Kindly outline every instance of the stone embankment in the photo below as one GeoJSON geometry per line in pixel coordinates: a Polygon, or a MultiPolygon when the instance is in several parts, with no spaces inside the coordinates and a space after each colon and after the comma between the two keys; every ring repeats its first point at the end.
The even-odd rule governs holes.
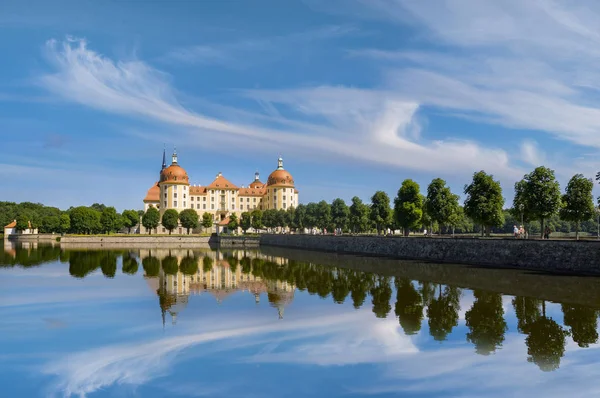
{"type": "Polygon", "coordinates": [[[553,272],[581,274],[600,274],[600,242],[590,241],[557,241],[502,239],[480,239],[474,238],[446,239],[423,237],[417,237],[337,236],[303,235],[269,235],[261,235],[260,246],[272,246],[340,253],[391,257],[396,258],[422,260],[438,263],[468,264],[482,266],[505,267],[553,272]]]}
{"type": "Polygon", "coordinates": [[[67,236],[61,237],[60,244],[63,248],[159,248],[174,248],[215,247],[235,248],[254,247],[258,247],[259,243],[259,237],[229,236],[192,236],[188,235],[182,236],[142,236],[138,235],[128,236],[119,235],[115,236],[106,235],[106,236],[97,235],[93,236],[67,236]]]}

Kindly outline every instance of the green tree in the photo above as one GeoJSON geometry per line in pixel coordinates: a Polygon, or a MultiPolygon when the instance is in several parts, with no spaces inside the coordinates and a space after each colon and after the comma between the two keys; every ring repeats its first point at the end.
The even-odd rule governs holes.
{"type": "Polygon", "coordinates": [[[513,298],[512,303],[517,319],[517,330],[524,334],[528,334],[533,322],[540,318],[541,314],[540,307],[540,300],[527,297],[518,296],[513,298]]]}
{"type": "Polygon", "coordinates": [[[32,217],[31,213],[27,212],[22,212],[17,216],[16,221],[17,222],[16,229],[21,232],[26,230],[30,228],[29,227],[30,221],[32,217]]]}
{"type": "Polygon", "coordinates": [[[340,198],[336,198],[331,205],[331,223],[334,228],[339,228],[343,230],[343,232],[347,228],[349,220],[349,209],[344,200],[340,198]]]}
{"type": "Polygon", "coordinates": [[[371,198],[370,217],[371,222],[374,224],[378,234],[380,234],[388,225],[390,223],[392,214],[390,206],[390,200],[388,196],[385,192],[381,191],[377,191],[371,198]]]}
{"type": "Polygon", "coordinates": [[[43,233],[50,233],[59,232],[60,228],[60,217],[57,215],[47,215],[42,218],[40,228],[40,232],[43,233]]]}
{"type": "Polygon", "coordinates": [[[151,234],[151,230],[157,228],[159,224],[160,218],[160,212],[154,207],[149,207],[145,214],[142,217],[142,225],[147,229],[149,234],[151,234]]]}
{"type": "Polygon", "coordinates": [[[323,230],[330,227],[332,219],[331,214],[331,206],[326,201],[322,200],[317,204],[316,225],[319,229],[323,230]]]}
{"type": "Polygon", "coordinates": [[[70,229],[71,227],[69,214],[64,213],[60,215],[59,224],[59,228],[58,232],[63,233],[67,233],[70,229]]]}
{"type": "Polygon", "coordinates": [[[116,231],[119,221],[119,215],[114,207],[105,207],[102,211],[100,219],[100,223],[102,227],[102,231],[107,234],[116,231]]]}
{"type": "Polygon", "coordinates": [[[306,206],[302,204],[299,204],[295,210],[294,215],[294,222],[295,228],[300,230],[303,231],[306,227],[305,221],[306,219],[306,206]]]}
{"type": "Polygon", "coordinates": [[[504,221],[503,209],[504,201],[502,194],[502,190],[499,182],[494,180],[492,175],[489,175],[482,171],[474,173],[472,184],[465,185],[464,192],[466,195],[464,206],[464,213],[474,221],[482,226],[482,236],[485,232],[489,237],[491,231],[491,227],[503,225],[504,221]]]}
{"type": "Polygon", "coordinates": [[[398,316],[399,322],[406,335],[414,335],[420,331],[423,318],[423,309],[424,309],[422,297],[412,283],[410,279],[396,277],[395,282],[397,297],[396,296],[395,313],[398,316]]]}
{"type": "Polygon", "coordinates": [[[235,232],[239,226],[239,222],[236,214],[234,213],[232,213],[229,217],[229,222],[227,226],[230,231],[235,232]]]}
{"type": "Polygon", "coordinates": [[[244,212],[241,214],[240,221],[240,226],[244,234],[245,234],[252,224],[252,218],[250,213],[248,212],[244,212]]]}
{"type": "Polygon", "coordinates": [[[213,259],[207,255],[206,254],[203,258],[203,270],[204,272],[208,272],[212,270],[213,266],[213,259]]]}
{"type": "Polygon", "coordinates": [[[131,233],[131,228],[135,227],[139,222],[139,216],[137,211],[135,210],[125,210],[122,214],[124,228],[128,228],[128,233],[131,233]]]}
{"type": "Polygon", "coordinates": [[[251,214],[252,220],[251,224],[253,229],[257,231],[261,230],[264,227],[262,219],[263,219],[263,213],[262,211],[258,209],[254,209],[251,214]]]}
{"type": "Polygon", "coordinates": [[[576,230],[576,239],[579,239],[579,233],[581,222],[589,220],[594,216],[595,210],[592,191],[593,189],[593,183],[591,179],[585,178],[582,174],[577,174],[571,178],[566,188],[566,192],[562,197],[562,206],[560,209],[560,218],[574,223],[576,230]]]}
{"type": "Polygon", "coordinates": [[[311,202],[306,205],[305,223],[307,228],[311,229],[316,227],[317,226],[318,214],[319,212],[317,203],[311,202]]]}
{"type": "Polygon", "coordinates": [[[171,235],[172,231],[176,228],[178,227],[178,221],[179,215],[176,209],[168,209],[163,213],[161,222],[163,227],[167,229],[169,231],[169,235],[171,235]]]}
{"type": "Polygon", "coordinates": [[[100,222],[101,214],[100,212],[94,209],[82,206],[71,209],[69,213],[71,229],[75,234],[90,234],[98,232],[102,230],[102,227],[100,222]]]}
{"type": "Polygon", "coordinates": [[[349,208],[349,224],[350,230],[354,233],[362,233],[368,231],[369,227],[369,207],[363,203],[361,199],[356,196],[352,198],[352,204],[349,208]]]}
{"type": "Polygon", "coordinates": [[[199,223],[199,216],[197,212],[193,209],[184,209],[179,215],[179,219],[183,227],[187,229],[187,234],[189,234],[191,229],[197,228],[199,223]]]}
{"type": "Polygon", "coordinates": [[[287,214],[286,210],[282,209],[278,209],[276,214],[275,221],[276,227],[285,228],[288,226],[288,221],[287,214]]]}
{"type": "Polygon", "coordinates": [[[525,176],[522,181],[515,183],[515,202],[524,206],[523,212],[533,219],[540,220],[541,234],[543,237],[544,231],[544,221],[558,212],[561,202],[561,197],[559,184],[555,178],[554,171],[541,165],[525,176]]]}
{"type": "Polygon", "coordinates": [[[213,216],[209,213],[205,212],[202,216],[202,220],[201,224],[204,229],[212,228],[214,222],[213,220],[213,216]]]}
{"type": "Polygon", "coordinates": [[[483,355],[489,355],[502,345],[504,339],[504,335],[507,329],[507,325],[504,319],[504,311],[502,305],[502,295],[498,293],[494,293],[478,290],[474,290],[475,301],[470,310],[466,312],[465,317],[466,324],[469,329],[467,336],[467,340],[475,345],[477,353],[483,355]]]}
{"type": "Polygon", "coordinates": [[[115,253],[111,251],[107,251],[102,253],[100,260],[100,267],[103,275],[107,278],[111,279],[115,277],[117,268],[117,257],[115,253]]]}
{"type": "Polygon", "coordinates": [[[403,182],[394,201],[394,217],[397,223],[403,230],[405,236],[409,235],[411,229],[416,229],[419,227],[423,213],[422,208],[422,197],[419,185],[411,179],[406,179],[403,182]]]}
{"type": "Polygon", "coordinates": [[[298,228],[296,221],[296,207],[292,206],[287,209],[286,214],[286,224],[290,229],[291,230],[296,231],[298,228]]]}
{"type": "Polygon", "coordinates": [[[458,203],[458,195],[453,194],[443,179],[435,178],[429,185],[427,191],[427,211],[433,222],[437,222],[441,226],[452,226],[458,222],[459,216],[459,211],[460,207],[458,203]]]}

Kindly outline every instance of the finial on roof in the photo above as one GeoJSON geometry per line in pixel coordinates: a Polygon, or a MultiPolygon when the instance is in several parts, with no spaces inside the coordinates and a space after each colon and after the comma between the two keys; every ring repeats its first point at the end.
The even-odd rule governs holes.
{"type": "Polygon", "coordinates": [[[163,152],[162,169],[160,170],[164,170],[166,167],[166,144],[164,144],[163,152]]]}
{"type": "Polygon", "coordinates": [[[283,160],[281,156],[281,154],[278,159],[278,168],[276,169],[280,170],[283,170],[283,160]]]}

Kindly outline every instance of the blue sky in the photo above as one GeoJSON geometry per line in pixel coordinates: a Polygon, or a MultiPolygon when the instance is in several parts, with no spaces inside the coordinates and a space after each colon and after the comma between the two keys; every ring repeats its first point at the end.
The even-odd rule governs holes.
{"type": "Polygon", "coordinates": [[[424,190],[431,178],[444,177],[458,194],[474,172],[483,169],[500,179],[509,205],[514,182],[541,163],[555,169],[562,186],[577,172],[592,177],[599,169],[600,127],[598,59],[600,4],[582,0],[575,6],[564,1],[475,0],[418,2],[410,0],[252,1],[92,1],[5,1],[0,6],[0,110],[1,200],[37,201],[62,207],[103,202],[119,208],[140,208],[146,191],[158,177],[163,145],[176,148],[193,184],[209,184],[219,170],[237,185],[250,183],[257,169],[265,180],[280,154],[296,180],[301,202],[357,196],[367,200],[375,190],[382,189],[394,196],[403,179],[414,178],[424,190]]]}

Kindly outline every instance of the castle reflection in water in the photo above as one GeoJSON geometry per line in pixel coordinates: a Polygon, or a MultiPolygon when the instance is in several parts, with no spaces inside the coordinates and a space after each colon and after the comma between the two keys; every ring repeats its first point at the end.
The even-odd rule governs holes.
{"type": "Polygon", "coordinates": [[[243,292],[253,296],[254,300],[258,305],[261,299],[261,295],[266,294],[269,304],[277,309],[279,319],[283,318],[285,308],[294,298],[295,286],[285,281],[264,279],[249,272],[244,273],[245,267],[254,260],[264,260],[283,266],[287,265],[287,260],[280,257],[264,256],[257,252],[239,251],[225,253],[220,251],[202,252],[195,252],[191,250],[156,250],[140,250],[139,255],[143,262],[149,263],[148,259],[157,259],[161,264],[157,277],[145,276],[149,287],[158,295],[164,323],[166,312],[171,316],[172,323],[176,324],[177,316],[187,305],[190,295],[211,294],[219,303],[236,292],[243,292]]]}

